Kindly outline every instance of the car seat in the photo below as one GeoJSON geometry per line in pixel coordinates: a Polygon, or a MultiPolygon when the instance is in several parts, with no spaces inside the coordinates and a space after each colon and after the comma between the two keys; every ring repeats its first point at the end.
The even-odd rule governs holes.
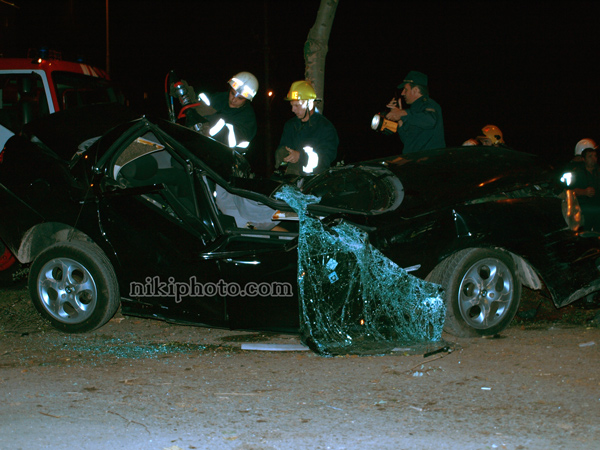
{"type": "Polygon", "coordinates": [[[119,174],[125,179],[127,187],[137,187],[152,184],[152,178],[158,173],[158,164],[156,159],[151,154],[147,154],[132,161],[123,166],[119,172],[119,174]]]}

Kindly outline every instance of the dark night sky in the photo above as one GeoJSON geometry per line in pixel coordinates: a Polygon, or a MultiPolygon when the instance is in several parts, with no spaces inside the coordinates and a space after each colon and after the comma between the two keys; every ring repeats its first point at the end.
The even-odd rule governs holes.
{"type": "MultiPolygon", "coordinates": [[[[480,128],[489,123],[500,126],[508,144],[518,150],[568,159],[578,139],[589,137],[600,140],[599,118],[600,82],[596,68],[600,49],[600,1],[529,2],[485,1],[418,1],[340,0],[330,37],[325,80],[325,115],[337,126],[341,141],[340,150],[349,161],[400,152],[398,137],[378,135],[369,128],[372,114],[381,111],[408,70],[419,70],[429,75],[431,96],[443,107],[447,145],[458,145],[477,134],[480,128]]],[[[260,124],[256,145],[266,142],[265,79],[276,93],[270,115],[273,138],[277,142],[284,122],[292,115],[283,99],[291,82],[304,77],[303,46],[318,9],[320,0],[199,1],[195,0],[110,0],[110,65],[112,78],[121,83],[137,105],[144,91],[150,96],[144,107],[163,111],[164,79],[169,70],[174,69],[180,77],[209,91],[226,89],[225,81],[236,72],[249,69],[262,81],[261,89],[254,103],[260,124]]],[[[0,5],[3,22],[0,49],[7,57],[42,44],[62,51],[65,59],[81,54],[94,64],[105,68],[105,0],[12,0],[20,9],[0,5]]]]}

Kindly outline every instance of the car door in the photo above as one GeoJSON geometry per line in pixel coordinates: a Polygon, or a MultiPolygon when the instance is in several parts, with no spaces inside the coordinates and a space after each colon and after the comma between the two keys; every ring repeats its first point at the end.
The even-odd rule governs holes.
{"type": "Polygon", "coordinates": [[[231,329],[254,329],[295,332],[299,327],[298,285],[297,280],[297,238],[278,232],[235,230],[215,250],[204,257],[217,262],[222,276],[221,288],[227,299],[227,311],[231,329]]]}
{"type": "Polygon", "coordinates": [[[219,236],[210,220],[203,220],[199,210],[199,193],[192,166],[152,131],[142,130],[120,144],[109,159],[100,183],[99,210],[100,226],[120,263],[119,274],[122,296],[128,299],[124,304],[124,311],[133,313],[214,326],[228,326],[224,297],[219,295],[207,296],[202,293],[201,284],[220,280],[218,263],[202,257],[214,244],[219,236]]]}
{"type": "MultiPolygon", "coordinates": [[[[202,257],[208,261],[214,261],[219,267],[221,278],[218,287],[226,298],[226,306],[230,327],[234,329],[255,329],[279,331],[298,331],[297,239],[298,235],[297,223],[285,225],[289,231],[259,229],[240,226],[240,220],[235,220],[228,209],[222,210],[223,204],[216,201],[217,195],[223,195],[225,184],[219,187],[209,173],[198,173],[198,179],[206,194],[201,197],[206,201],[201,210],[214,212],[215,224],[221,233],[220,237],[202,257]]],[[[233,195],[241,198],[253,186],[249,181],[243,189],[237,189],[233,195]]],[[[243,215],[241,209],[238,214],[243,215]]]]}

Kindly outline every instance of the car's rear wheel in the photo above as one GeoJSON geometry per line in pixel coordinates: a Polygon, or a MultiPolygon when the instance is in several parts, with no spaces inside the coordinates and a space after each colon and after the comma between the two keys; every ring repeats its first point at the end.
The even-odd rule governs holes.
{"type": "Polygon", "coordinates": [[[120,300],[118,284],[112,265],[102,250],[95,244],[79,241],[56,244],[45,250],[37,256],[31,267],[29,277],[29,290],[35,308],[56,328],[67,333],[78,333],[90,331],[103,325],[114,315],[118,308],[120,300]]]}
{"type": "Polygon", "coordinates": [[[451,334],[461,337],[488,336],[498,334],[508,326],[517,312],[521,295],[522,287],[517,277],[515,265],[510,255],[500,250],[484,249],[468,249],[457,253],[444,261],[429,275],[428,280],[441,285],[445,289],[444,293],[447,311],[444,329],[451,334]]]}

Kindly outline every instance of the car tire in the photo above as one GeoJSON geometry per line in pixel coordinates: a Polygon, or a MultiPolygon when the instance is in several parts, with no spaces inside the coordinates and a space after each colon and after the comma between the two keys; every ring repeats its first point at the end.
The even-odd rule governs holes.
{"type": "Polygon", "coordinates": [[[512,257],[504,251],[488,249],[467,249],[454,254],[437,266],[427,279],[442,286],[445,290],[444,295],[447,310],[444,330],[454,336],[462,337],[492,336],[499,333],[509,325],[518,310],[522,289],[512,257]]]}
{"type": "Polygon", "coordinates": [[[43,317],[47,319],[53,327],[68,333],[81,333],[93,330],[105,324],[116,312],[120,303],[120,298],[117,280],[113,267],[104,252],[96,244],[80,241],[57,243],[39,254],[32,264],[29,275],[29,291],[33,304],[43,317]]]}

